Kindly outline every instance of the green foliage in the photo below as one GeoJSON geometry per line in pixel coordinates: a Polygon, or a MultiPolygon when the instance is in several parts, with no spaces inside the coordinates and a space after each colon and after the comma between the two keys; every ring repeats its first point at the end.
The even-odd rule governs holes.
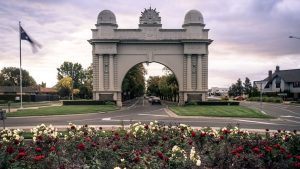
{"type": "MultiPolygon", "coordinates": [[[[280,97],[264,97],[266,96],[262,97],[262,101],[265,102],[282,103],[283,101],[284,100],[280,97]]],[[[251,97],[246,100],[250,101],[260,101],[260,97],[251,97]]]]}
{"type": "Polygon", "coordinates": [[[244,83],[243,82],[244,87],[243,88],[244,94],[249,95],[251,95],[253,88],[249,78],[247,76],[244,83]]]}
{"type": "Polygon", "coordinates": [[[178,100],[179,88],[178,83],[176,77],[171,70],[170,70],[166,67],[164,67],[163,70],[165,71],[165,75],[160,77],[158,76],[150,76],[148,80],[147,81],[147,95],[151,95],[158,96],[163,100],[176,101],[178,100]]]}
{"type": "Polygon", "coordinates": [[[141,96],[144,94],[145,88],[145,80],[144,76],[146,73],[146,71],[142,63],[136,65],[129,70],[125,76],[122,85],[122,92],[125,94],[126,92],[126,95],[123,96],[123,99],[131,99],[135,97],[141,96]]]}
{"type": "Polygon", "coordinates": [[[31,130],[32,140],[28,140],[24,141],[24,133],[20,130],[0,130],[0,168],[6,169],[17,168],[45,168],[49,169],[66,168],[88,168],[92,169],[101,168],[118,168],[138,169],[142,168],[161,169],[185,169],[208,168],[233,169],[237,168],[276,169],[299,168],[300,164],[300,135],[295,132],[279,131],[278,132],[252,133],[234,126],[228,126],[223,128],[217,129],[206,127],[199,129],[194,129],[187,125],[183,124],[179,124],[174,126],[161,124],[157,122],[150,122],[150,124],[144,124],[140,123],[131,124],[128,129],[121,128],[105,131],[101,128],[96,128],[86,125],[80,126],[70,123],[65,131],[59,132],[55,127],[42,124],[36,127],[31,130]]]}
{"type": "MultiPolygon", "coordinates": [[[[20,69],[15,67],[5,67],[1,70],[0,77],[0,86],[20,86],[20,69]]],[[[23,87],[32,86],[36,85],[36,81],[34,80],[32,76],[29,75],[29,72],[23,69],[22,70],[22,85],[23,87]]]]}
{"type": "Polygon", "coordinates": [[[60,96],[64,97],[70,95],[72,90],[74,89],[78,89],[80,91],[79,92],[75,94],[75,96],[86,99],[92,98],[92,78],[93,71],[92,73],[92,68],[90,65],[87,69],[83,69],[81,64],[79,63],[65,62],[56,70],[58,71],[57,78],[59,80],[57,85],[56,85],[59,91],[60,96]],[[72,81],[71,85],[71,89],[68,87],[62,87],[61,84],[61,80],[62,80],[69,77],[72,81]]]}
{"type": "Polygon", "coordinates": [[[113,105],[116,103],[112,102],[108,102],[96,100],[66,100],[62,101],[63,103],[63,105],[113,105]]]}

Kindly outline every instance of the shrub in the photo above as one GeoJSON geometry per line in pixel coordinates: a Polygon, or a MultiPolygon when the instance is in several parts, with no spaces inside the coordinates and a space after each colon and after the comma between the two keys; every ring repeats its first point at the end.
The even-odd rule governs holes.
{"type": "Polygon", "coordinates": [[[64,100],[63,103],[63,105],[108,105],[115,104],[115,102],[111,101],[103,101],[87,100],[64,100]]]}
{"type": "Polygon", "coordinates": [[[239,105],[239,102],[229,101],[205,101],[203,102],[197,102],[198,105],[210,105],[214,106],[217,105],[215,106],[219,105],[223,105],[221,106],[227,105],[234,106],[239,105]]]}
{"type": "MultiPolygon", "coordinates": [[[[281,97],[262,97],[262,101],[265,102],[282,103],[283,101],[281,97]]],[[[250,101],[260,101],[260,97],[251,97],[246,100],[250,101]]]]}
{"type": "Polygon", "coordinates": [[[22,131],[18,130],[4,130],[0,131],[0,168],[98,168],[138,168],[169,169],[221,168],[255,168],[259,169],[272,168],[297,168],[300,162],[300,136],[294,132],[280,131],[272,133],[266,131],[265,134],[250,133],[237,127],[228,126],[218,130],[206,127],[198,130],[192,129],[190,126],[182,124],[175,126],[161,124],[156,121],[148,124],[137,123],[133,124],[127,129],[121,128],[114,130],[105,131],[100,128],[96,128],[86,125],[80,126],[70,123],[64,134],[60,133],[52,126],[40,125],[32,130],[33,136],[33,140],[23,141],[22,131]]]}

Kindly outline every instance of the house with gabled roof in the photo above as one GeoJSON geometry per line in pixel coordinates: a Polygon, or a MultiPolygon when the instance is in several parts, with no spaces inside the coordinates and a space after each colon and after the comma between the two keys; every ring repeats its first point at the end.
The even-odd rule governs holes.
{"type": "Polygon", "coordinates": [[[273,74],[272,70],[269,70],[268,75],[269,76],[260,81],[254,81],[254,84],[258,89],[260,91],[262,90],[263,93],[272,93],[281,95],[285,95],[291,97],[295,99],[299,99],[300,97],[300,69],[298,69],[280,70],[280,66],[276,66],[275,72],[273,74]]]}

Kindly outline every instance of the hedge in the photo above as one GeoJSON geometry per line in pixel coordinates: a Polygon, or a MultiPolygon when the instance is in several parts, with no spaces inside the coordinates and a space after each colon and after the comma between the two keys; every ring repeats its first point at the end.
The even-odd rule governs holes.
{"type": "MultiPolygon", "coordinates": [[[[262,97],[262,101],[265,102],[282,103],[283,101],[283,99],[279,97],[262,97]]],[[[246,100],[250,101],[260,101],[260,97],[251,97],[246,100]]]]}
{"type": "Polygon", "coordinates": [[[63,103],[63,105],[103,105],[116,104],[115,101],[107,101],[91,100],[66,100],[62,101],[63,103]]]}
{"type": "Polygon", "coordinates": [[[233,106],[239,105],[239,102],[227,101],[204,101],[202,102],[186,103],[188,105],[207,105],[216,106],[220,105],[218,106],[231,105],[235,105],[233,106]]]}

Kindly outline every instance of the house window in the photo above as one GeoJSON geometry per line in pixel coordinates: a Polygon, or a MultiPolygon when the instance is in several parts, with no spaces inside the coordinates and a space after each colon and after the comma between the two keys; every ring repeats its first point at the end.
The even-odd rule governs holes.
{"type": "Polygon", "coordinates": [[[293,87],[296,88],[300,88],[300,82],[293,82],[293,87]]]}
{"type": "Polygon", "coordinates": [[[276,80],[275,84],[276,82],[276,88],[280,88],[281,80],[281,78],[279,77],[277,77],[276,80]]]}

